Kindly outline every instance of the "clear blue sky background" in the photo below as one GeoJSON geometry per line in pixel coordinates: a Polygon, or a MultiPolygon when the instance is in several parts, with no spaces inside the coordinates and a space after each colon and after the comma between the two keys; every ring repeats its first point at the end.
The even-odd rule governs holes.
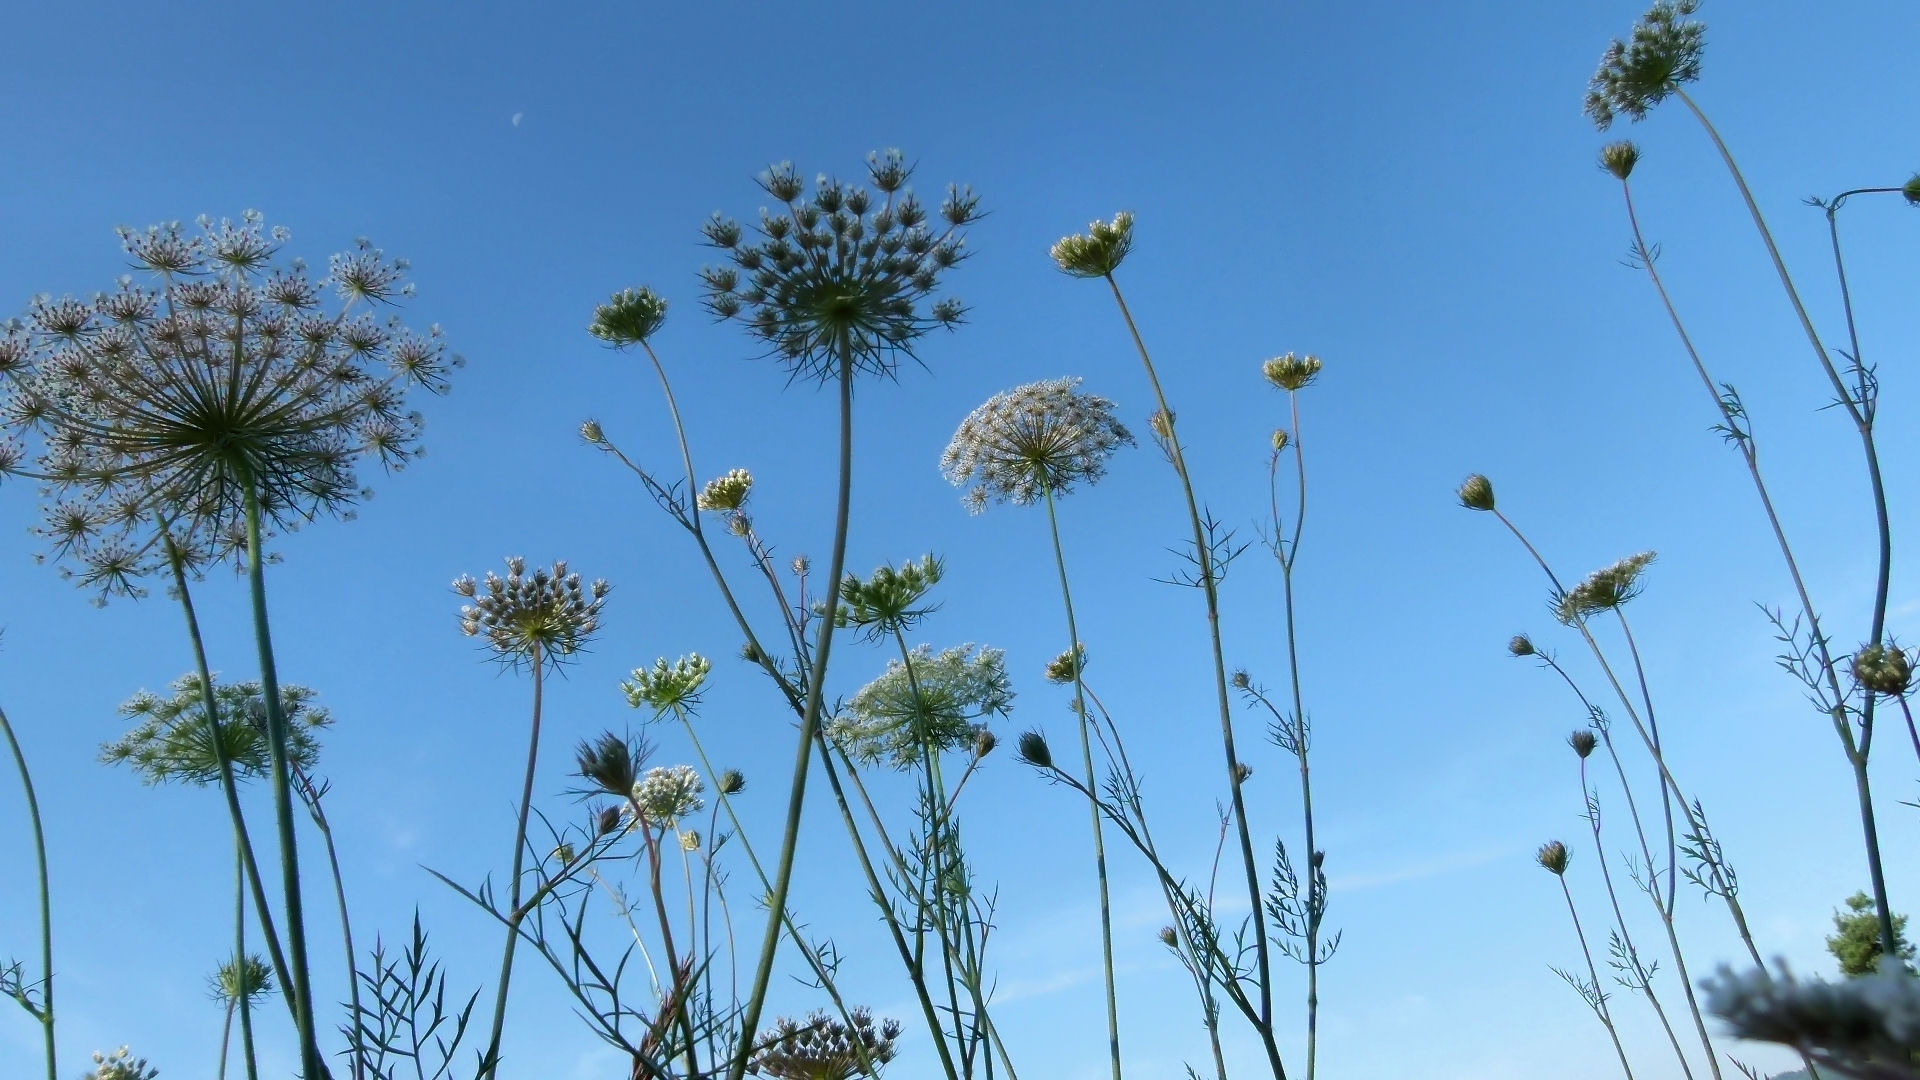
{"type": "MultiPolygon", "coordinates": [[[[1021,693],[1011,724],[1069,731],[1065,697],[1038,675],[1065,643],[1039,511],[966,516],[935,460],[960,417],[991,393],[1033,379],[1079,374],[1143,427],[1149,392],[1103,288],[1059,276],[1045,256],[1052,239],[1124,207],[1140,216],[1124,282],[1169,386],[1208,506],[1248,537],[1264,505],[1265,442],[1284,401],[1258,380],[1258,362],[1286,349],[1317,352],[1328,368],[1302,402],[1314,498],[1300,573],[1306,687],[1317,730],[1316,793],[1343,946],[1322,983],[1324,1075],[1489,1080],[1614,1075],[1600,1028],[1546,967],[1578,962],[1557,887],[1531,861],[1541,840],[1583,838],[1568,732],[1582,715],[1549,678],[1504,654],[1520,629],[1575,652],[1543,611],[1544,582],[1491,520],[1453,506],[1454,484],[1482,470],[1551,558],[1574,575],[1646,547],[1661,552],[1635,611],[1675,762],[1717,822],[1764,950],[1820,971],[1829,911],[1865,881],[1849,780],[1832,733],[1777,670],[1759,603],[1791,600],[1752,495],[1642,276],[1622,267],[1627,228],[1579,99],[1598,55],[1641,3],[990,3],[963,5],[10,5],[0,77],[0,308],[107,287],[124,265],[111,228],[259,208],[316,264],[361,234],[412,260],[420,291],[409,318],[440,323],[470,362],[448,399],[427,402],[430,453],[347,523],[323,523],[289,540],[272,580],[284,678],[316,687],[338,718],[323,761],[361,935],[400,935],[417,903],[458,985],[479,986],[494,968],[495,930],[420,867],[472,881],[505,867],[524,738],[526,680],[497,672],[457,630],[448,580],[521,553],[615,583],[601,638],[552,694],[541,807],[564,814],[572,742],[633,718],[614,686],[631,666],[694,650],[719,658],[705,725],[717,754],[752,778],[750,826],[770,845],[792,739],[783,709],[748,669],[684,538],[575,429],[590,414],[630,451],[671,471],[672,447],[652,375],[582,332],[595,303],[618,287],[649,282],[677,305],[657,344],[676,375],[702,471],[754,470],[759,525],[786,553],[825,553],[831,522],[831,396],[795,385],[697,308],[698,226],[715,209],[746,217],[761,203],[750,177],[773,160],[854,175],[868,149],[905,147],[927,192],[968,181],[990,209],[952,283],[975,317],[893,385],[863,386],[851,568],[938,550],[951,571],[928,641],[1005,647],[1021,693]]],[[[0,486],[0,694],[36,767],[54,850],[64,1072],[125,1041],[177,1080],[211,1075],[220,1014],[203,981],[226,947],[231,848],[214,792],[149,788],[93,762],[122,700],[191,666],[175,610],[160,600],[95,608],[34,558],[32,489],[0,486]]],[[[1872,563],[1861,469],[1729,183],[1692,121],[1671,107],[1639,127],[1642,216],[1711,363],[1745,392],[1813,588],[1843,646],[1863,635],[1872,563]]],[[[1910,101],[1920,8],[1896,0],[1802,3],[1712,4],[1704,102],[1739,153],[1829,336],[1839,325],[1813,194],[1903,181],[1920,162],[1910,101]]],[[[1173,478],[1148,449],[1063,506],[1098,684],[1130,734],[1161,834],[1188,872],[1204,871],[1219,770],[1198,596],[1157,584],[1183,531],[1173,478]]],[[[1000,753],[968,794],[967,827],[982,878],[1000,883],[1000,1021],[1025,1076],[1094,1077],[1104,1070],[1097,937],[1083,807],[1000,753]]],[[[1912,536],[1918,214],[1884,198],[1847,212],[1866,350],[1881,366],[1897,531],[1912,536]]],[[[1164,915],[1138,863],[1116,858],[1125,1041],[1134,1076],[1170,1076],[1206,1055],[1194,1007],[1154,934],[1164,915]]],[[[904,1019],[910,998],[859,891],[839,826],[812,806],[795,904],[847,954],[850,994],[904,1019]]],[[[519,977],[505,1076],[585,1080],[617,1072],[540,967],[519,977]]],[[[1228,660],[1280,683],[1278,577],[1254,549],[1227,584],[1228,660]]],[[[1895,908],[1920,909],[1912,757],[1890,730],[1877,772],[1895,908]]],[[[30,861],[16,790],[0,780],[0,953],[33,953],[30,861]]],[[[1245,719],[1261,834],[1297,832],[1289,764],[1245,719]]],[[[202,590],[217,668],[252,673],[237,584],[221,576],[202,590]]],[[[1700,974],[1738,950],[1721,911],[1689,893],[1680,912],[1700,974]]],[[[0,1076],[25,1075],[39,1044],[29,1021],[0,1011],[0,1076]]],[[[1620,1011],[1648,1076],[1670,1066],[1624,992],[1620,1011]]],[[[1893,629],[1920,639],[1920,592],[1896,573],[1893,629]]],[[[883,653],[837,651],[836,693],[880,671],[883,653]]],[[[1600,923],[1590,848],[1577,842],[1572,883],[1600,923]]],[[[322,997],[344,997],[335,947],[321,936],[322,997]]],[[[932,1075],[917,1033],[892,1075],[932,1075]]],[[[268,1076],[288,1075],[287,1039],[270,1023],[268,1076]]],[[[788,984],[780,1008],[815,1004],[788,984]]]]}

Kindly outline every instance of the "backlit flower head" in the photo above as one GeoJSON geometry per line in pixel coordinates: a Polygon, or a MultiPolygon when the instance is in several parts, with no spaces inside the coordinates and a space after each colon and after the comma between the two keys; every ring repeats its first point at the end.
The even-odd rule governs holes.
{"type": "Polygon", "coordinates": [[[1647,551],[1629,557],[1594,572],[1576,586],[1554,598],[1554,613],[1562,623],[1573,625],[1603,611],[1617,608],[1639,594],[1641,587],[1640,574],[1656,558],[1655,553],[1647,551]]]}
{"type": "Polygon", "coordinates": [[[1076,277],[1103,277],[1111,274],[1119,267],[1131,250],[1134,215],[1129,211],[1119,211],[1110,222],[1095,221],[1090,223],[1086,232],[1063,237],[1052,246],[1050,253],[1056,264],[1063,272],[1076,277]]]}
{"type": "Polygon", "coordinates": [[[704,809],[704,782],[693,767],[686,765],[650,768],[645,775],[632,789],[632,799],[648,825],[670,826],[680,819],[704,809]]]}
{"type": "Polygon", "coordinates": [[[225,1003],[237,1003],[243,996],[251,1003],[262,1001],[274,992],[273,974],[265,959],[256,954],[248,954],[243,958],[229,960],[221,964],[215,973],[209,977],[209,989],[215,1000],[225,1003]]]}
{"type": "Polygon", "coordinates": [[[1625,140],[1607,144],[1600,152],[1600,167],[1623,182],[1629,178],[1638,161],[1639,152],[1635,143],[1625,140]]]}
{"type": "Polygon", "coordinates": [[[89,300],[39,298],[25,317],[0,329],[0,426],[14,430],[0,439],[0,467],[40,480],[45,501],[41,533],[66,572],[101,594],[139,595],[138,579],[164,567],[163,527],[195,567],[243,548],[246,491],[256,492],[267,529],[287,531],[321,516],[344,516],[365,494],[357,467],[367,457],[395,470],[418,453],[422,421],[405,403],[410,386],[439,393],[458,358],[447,355],[437,326],[419,334],[379,310],[411,292],[403,283],[405,265],[365,243],[332,259],[328,274],[317,276],[278,255],[288,236],[250,212],[238,222],[201,220],[196,230],[173,224],[122,233],[123,246],[140,274],[89,300]]]}
{"type": "Polygon", "coordinates": [[[123,1046],[111,1054],[93,1053],[94,1068],[82,1076],[81,1080],[154,1080],[158,1075],[158,1069],[150,1066],[145,1058],[136,1058],[131,1056],[129,1047],[123,1046]]]}
{"type": "Polygon", "coordinates": [[[1584,759],[1591,755],[1597,744],[1597,736],[1591,729],[1577,729],[1569,735],[1568,742],[1579,758],[1584,759]]]}
{"type": "Polygon", "coordinates": [[[1744,1039],[1785,1044],[1809,1053],[1826,1074],[1891,1079],[1912,1076],[1911,1057],[1920,1047],[1920,980],[1899,965],[1888,964],[1875,972],[1830,983],[1822,979],[1798,979],[1781,964],[1778,976],[1760,968],[1740,975],[1725,967],[1702,983],[1708,1010],[1725,1021],[1733,1034],[1744,1039]]]}
{"type": "MultiPolygon", "coordinates": [[[[196,672],[174,680],[166,697],[143,691],[119,707],[121,716],[138,722],[129,733],[102,746],[99,756],[104,763],[129,765],[146,783],[183,782],[201,787],[219,780],[222,749],[237,779],[268,776],[270,764],[265,700],[259,682],[213,683],[218,744],[208,729],[201,683],[196,672]]],[[[295,769],[312,770],[320,753],[316,734],[333,723],[328,709],[313,704],[315,692],[299,685],[281,685],[280,696],[288,733],[287,756],[295,769]]]]}
{"type": "Polygon", "coordinates": [[[840,594],[840,603],[833,616],[836,627],[858,629],[871,640],[881,640],[910,630],[938,606],[924,601],[928,593],[944,576],[944,562],[930,553],[918,560],[907,559],[897,568],[887,565],[879,567],[863,580],[850,573],[843,578],[840,594]]]}
{"type": "Polygon", "coordinates": [[[1046,664],[1044,675],[1047,681],[1057,684],[1070,684],[1083,676],[1087,661],[1084,643],[1076,643],[1073,649],[1064,651],[1046,664]]]}
{"type": "Polygon", "coordinates": [[[1114,403],[1104,397],[1078,392],[1079,378],[1064,378],[1026,384],[994,396],[965,417],[943,454],[939,465],[949,481],[957,486],[971,485],[964,501],[977,514],[995,501],[1026,505],[1041,499],[1046,492],[1063,496],[1079,483],[1093,484],[1105,475],[1107,460],[1118,447],[1135,443],[1132,434],[1116,419],[1114,403]]]}
{"type": "Polygon", "coordinates": [[[658,658],[652,668],[634,668],[629,680],[621,683],[621,688],[632,708],[651,707],[657,715],[695,708],[711,668],[711,661],[696,653],[678,658],[670,664],[665,658],[658,658]]]}
{"type": "Polygon", "coordinates": [[[1864,646],[1853,657],[1851,668],[1856,682],[1871,693],[1895,696],[1904,695],[1912,689],[1914,674],[1911,658],[1898,645],[1883,645],[1864,646]]]}
{"type": "Polygon", "coordinates": [[[751,491],[753,479],[746,469],[733,469],[723,476],[708,482],[697,497],[697,505],[700,510],[719,512],[737,511],[742,508],[751,491]]]}
{"type": "Polygon", "coordinates": [[[720,319],[741,319],[796,378],[834,379],[843,356],[856,371],[892,376],[900,356],[914,357],[915,342],[935,326],[953,327],[964,318],[964,306],[952,298],[935,299],[943,275],[966,257],[963,229],[981,215],[971,189],[951,184],[935,218],[906,185],[913,170],[898,150],[869,155],[867,184],[846,183],[823,174],[816,178],[811,195],[791,163],[776,164],[759,177],[760,187],[780,205],[761,209],[759,221],[749,227],[717,215],[704,226],[705,242],[721,252],[726,264],[702,270],[707,308],[720,319]]]}
{"type": "Polygon", "coordinates": [[[645,286],[615,293],[609,301],[596,307],[594,319],[588,329],[590,334],[618,348],[644,343],[663,325],[667,310],[667,302],[645,286]]]}
{"type": "Polygon", "coordinates": [[[1637,122],[1681,85],[1700,78],[1705,25],[1688,17],[1698,11],[1698,0],[1657,0],[1634,26],[1628,41],[1613,40],[1590,83],[1584,110],[1601,131],[1610,127],[1619,114],[1637,122]]]}
{"type": "Polygon", "coordinates": [[[1289,353],[1265,361],[1262,368],[1263,375],[1274,387],[1291,392],[1300,390],[1311,383],[1322,369],[1322,362],[1317,356],[1289,353]]]}
{"type": "Polygon", "coordinates": [[[829,726],[829,734],[854,757],[868,764],[885,763],[902,770],[917,766],[923,755],[971,749],[986,717],[1007,715],[1014,695],[1001,650],[965,644],[934,653],[926,644],[912,650],[906,662],[890,661],[886,672],[858,691],[829,726]]]}
{"type": "Polygon", "coordinates": [[[878,1075],[868,1070],[869,1062],[875,1069],[892,1061],[896,1054],[895,1043],[902,1030],[900,1022],[889,1018],[876,1024],[866,1006],[856,1006],[848,1010],[846,1022],[818,1011],[801,1021],[783,1018],[755,1041],[762,1048],[749,1063],[749,1072],[779,1080],[851,1080],[878,1075]]]}
{"type": "Polygon", "coordinates": [[[453,591],[474,601],[460,608],[461,629],[467,636],[482,637],[497,658],[517,665],[537,659],[543,664],[558,665],[580,649],[598,629],[598,617],[611,586],[602,579],[583,587],[579,574],[570,572],[564,560],[528,573],[524,559],[513,557],[506,559],[509,574],[504,578],[490,571],[479,584],[468,575],[454,581],[453,591]]]}
{"type": "Polygon", "coordinates": [[[1564,876],[1571,855],[1565,844],[1556,840],[1542,845],[1535,854],[1538,864],[1556,876],[1564,876]]]}

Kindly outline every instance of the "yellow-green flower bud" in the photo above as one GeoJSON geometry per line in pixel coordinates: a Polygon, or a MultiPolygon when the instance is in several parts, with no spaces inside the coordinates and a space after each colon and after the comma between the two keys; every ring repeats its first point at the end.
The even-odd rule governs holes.
{"type": "Polygon", "coordinates": [[[1540,846],[1536,854],[1536,860],[1541,866],[1557,876],[1564,875],[1569,859],[1569,852],[1565,844],[1556,840],[1540,846]]]}
{"type": "Polygon", "coordinates": [[[1290,436],[1287,430],[1282,428],[1276,428],[1273,432],[1271,437],[1272,449],[1277,453],[1282,451],[1289,445],[1290,436]]]}
{"type": "Polygon", "coordinates": [[[1911,689],[1913,680],[1912,664],[1905,652],[1896,646],[1881,646],[1875,645],[1861,648],[1852,660],[1852,673],[1859,685],[1873,693],[1894,696],[1903,695],[1911,689]]]}
{"type": "Polygon", "coordinates": [[[753,480],[748,471],[743,469],[733,469],[723,476],[708,482],[697,498],[697,507],[702,510],[723,512],[739,510],[744,504],[752,488],[753,480]]]}
{"type": "Polygon", "coordinates": [[[1457,491],[1458,498],[1461,504],[1467,508],[1482,511],[1493,511],[1495,507],[1494,491],[1490,481],[1485,475],[1473,474],[1466,478],[1457,491]]]}
{"type": "Polygon", "coordinates": [[[605,443],[603,430],[597,420],[589,419],[582,423],[579,430],[583,440],[591,444],[598,445],[605,443]]]}
{"type": "Polygon", "coordinates": [[[1605,145],[1600,152],[1600,163],[1602,168],[1623,182],[1628,179],[1638,160],[1638,148],[1633,142],[1625,140],[1605,145]]]}

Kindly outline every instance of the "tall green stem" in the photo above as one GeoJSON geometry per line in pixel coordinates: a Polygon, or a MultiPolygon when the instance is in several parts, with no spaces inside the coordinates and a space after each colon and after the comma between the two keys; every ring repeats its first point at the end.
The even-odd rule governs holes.
{"type": "MultiPolygon", "coordinates": [[[[243,978],[236,985],[242,992],[229,1004],[228,1017],[229,1023],[236,1008],[239,1014],[242,1039],[242,1050],[247,1080],[257,1080],[257,1063],[251,1019],[251,996],[244,978],[246,970],[245,929],[246,890],[249,879],[246,863],[246,852],[236,843],[235,944],[236,963],[243,978]]],[[[223,1078],[226,1064],[226,1037],[223,1032],[221,1071],[223,1078]]],[[[354,1021],[357,1027],[360,1018],[357,1012],[354,1021]]]]}
{"type": "MultiPolygon", "coordinates": [[[[1043,475],[1041,480],[1068,631],[1068,655],[1072,664],[1074,688],[1074,711],[1078,725],[1085,781],[1089,789],[1098,790],[1098,785],[1091,750],[1091,733],[1081,669],[1080,641],[1052,488],[1043,475]]],[[[1122,1073],[1117,1002],[1117,989],[1114,969],[1110,891],[1100,809],[1091,802],[1089,806],[1099,896],[1103,969],[1105,984],[1111,1070],[1114,1080],[1120,1080],[1122,1073]]]]}
{"type": "Polygon", "coordinates": [[[1251,935],[1254,945],[1258,989],[1257,1028],[1276,1080],[1285,1080],[1285,1070],[1272,1029],[1272,989],[1270,947],[1267,936],[1259,865],[1255,859],[1242,791],[1243,776],[1236,748],[1220,624],[1216,569],[1174,419],[1150,355],[1116,281],[1109,273],[1106,279],[1142,361],[1165,424],[1169,452],[1181,483],[1193,539],[1199,582],[1205,598],[1216,689],[1216,700],[1231,801],[1250,906],[1251,935]]]}
{"type": "Polygon", "coordinates": [[[285,986],[292,1001],[299,1038],[304,1080],[319,1080],[328,1075],[316,1039],[292,800],[287,723],[280,695],[271,636],[264,580],[264,555],[261,532],[261,509],[257,485],[249,478],[245,491],[248,571],[255,637],[267,723],[273,797],[281,855],[282,881],[285,898],[289,983],[285,986]]]}
{"type": "MultiPolygon", "coordinates": [[[[532,646],[530,658],[532,677],[532,707],[528,750],[512,855],[508,910],[517,917],[521,911],[521,891],[527,829],[530,815],[542,723],[544,664],[541,647],[537,641],[532,646]]],[[[506,938],[503,948],[488,1046],[481,1062],[480,1080],[497,1075],[513,961],[519,935],[517,918],[508,922],[506,938]]]]}
{"type": "Polygon", "coordinates": [[[852,458],[852,394],[853,360],[850,343],[842,341],[839,347],[839,389],[840,405],[838,483],[835,530],[824,609],[830,614],[820,620],[801,721],[783,839],[769,899],[769,916],[751,989],[741,1017],[741,1040],[728,1073],[729,1080],[743,1080],[764,1004],[780,939],[796,851],[813,746],[824,703],[824,686],[834,627],[833,610],[837,607],[844,568],[850,513],[852,458]]]}
{"type": "Polygon", "coordinates": [[[1563,876],[1557,875],[1589,970],[1595,997],[1594,1009],[1608,1032],[1615,1048],[1627,1080],[1632,1080],[1633,1074],[1614,1024],[1606,1007],[1596,969],[1568,887],[1563,876]]]}
{"type": "MultiPolygon", "coordinates": [[[[323,839],[342,933],[346,975],[349,991],[348,1006],[354,1018],[362,1016],[360,989],[356,971],[356,956],[348,903],[335,840],[328,820],[321,804],[322,790],[296,763],[294,771],[313,820],[323,839]]],[[[352,1067],[355,1080],[364,1078],[365,1066],[356,1033],[354,1039],[352,1067]]]]}
{"type": "Polygon", "coordinates": [[[42,821],[36,794],[24,755],[4,710],[0,708],[0,732],[6,739],[20,778],[28,810],[35,851],[41,927],[42,1000],[37,1017],[42,1028],[47,1080],[57,1080],[55,1045],[54,984],[53,978],[50,886],[42,821]]]}
{"type": "MultiPolygon", "coordinates": [[[[1872,423],[1864,402],[1855,400],[1822,343],[1747,182],[1725,142],[1696,102],[1678,84],[1670,84],[1676,96],[1684,103],[1709,136],[1734,181],[1763,242],[1800,325],[1839,401],[1853,422],[1863,447],[1875,511],[1878,552],[1876,587],[1868,644],[1879,645],[1882,637],[1889,594],[1891,563],[1891,529],[1884,483],[1872,423]]],[[[1899,944],[1887,895],[1867,765],[1874,725],[1876,695],[1868,694],[1859,709],[1860,736],[1856,744],[1846,712],[1845,698],[1839,693],[1836,674],[1829,668],[1828,677],[1834,681],[1834,721],[1853,772],[1882,944],[1888,955],[1893,955],[1899,944]]]]}

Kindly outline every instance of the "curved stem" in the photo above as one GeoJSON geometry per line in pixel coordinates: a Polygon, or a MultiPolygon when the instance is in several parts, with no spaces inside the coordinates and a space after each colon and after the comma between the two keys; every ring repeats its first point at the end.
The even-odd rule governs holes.
{"type": "MultiPolygon", "coordinates": [[[[1307,970],[1306,1011],[1306,1080],[1313,1080],[1316,1072],[1319,951],[1319,930],[1325,902],[1321,884],[1320,855],[1316,846],[1309,762],[1309,728],[1304,706],[1298,652],[1293,571],[1303,530],[1307,503],[1304,459],[1301,441],[1297,390],[1288,392],[1292,433],[1291,443],[1296,463],[1298,498],[1294,530],[1281,563],[1286,644],[1293,709],[1293,741],[1299,769],[1307,862],[1308,903],[1304,923],[1305,936],[1304,965],[1307,970]]],[[[1270,474],[1270,499],[1274,515],[1275,543],[1280,542],[1275,458],[1270,474]]]]}
{"type": "Polygon", "coordinates": [[[1285,1080],[1285,1070],[1272,1029],[1272,986],[1270,948],[1266,931],[1263,898],[1241,786],[1243,781],[1236,748],[1220,624],[1216,569],[1178,435],[1173,411],[1168,403],[1155,368],[1116,280],[1109,273],[1106,278],[1144,367],[1166,426],[1168,448],[1181,485],[1192,533],[1199,579],[1206,603],[1216,697],[1229,790],[1250,908],[1251,935],[1254,940],[1258,999],[1256,1027],[1275,1079],[1285,1080]]]}
{"type": "Polygon", "coordinates": [[[57,1080],[55,1048],[55,1028],[52,932],[50,886],[42,821],[36,794],[23,752],[4,709],[0,709],[0,735],[4,735],[16,766],[26,801],[35,851],[41,933],[42,1002],[36,1016],[42,1028],[47,1080],[57,1080]]]}
{"type": "MultiPolygon", "coordinates": [[[[527,832],[534,786],[542,720],[544,658],[538,641],[533,643],[530,659],[532,676],[532,707],[529,739],[522,794],[517,820],[509,884],[508,911],[519,917],[522,910],[521,888],[527,832]]],[[[514,955],[519,935],[517,918],[509,922],[503,948],[488,1046],[481,1060],[479,1080],[497,1075],[514,955]]]]}
{"type": "Polygon", "coordinates": [[[317,1080],[328,1075],[317,1045],[293,813],[286,716],[281,701],[269,623],[264,578],[264,555],[261,533],[261,508],[257,485],[249,477],[245,486],[248,574],[256,645],[260,667],[262,692],[267,718],[273,799],[281,857],[286,923],[289,983],[286,988],[293,1004],[305,1080],[317,1080]]]}
{"type": "MultiPolygon", "coordinates": [[[[824,687],[835,622],[830,616],[821,619],[802,713],[782,844],[769,897],[769,917],[754,978],[741,1018],[741,1041],[728,1072],[728,1080],[742,1080],[747,1069],[755,1032],[764,1006],[780,937],[791,879],[815,735],[819,728],[824,702],[824,687]]],[[[852,355],[848,343],[840,344],[838,383],[840,392],[839,471],[835,530],[824,609],[830,613],[838,606],[849,529],[852,461],[852,355]]]]}
{"type": "MultiPolygon", "coordinates": [[[[1043,475],[1041,481],[1067,625],[1069,645],[1068,654],[1072,663],[1074,690],[1074,711],[1078,724],[1086,785],[1096,789],[1097,781],[1091,749],[1090,727],[1080,660],[1080,641],[1052,487],[1043,475]]],[[[1099,807],[1089,804],[1099,898],[1103,970],[1105,982],[1111,1072],[1115,1080],[1122,1076],[1109,880],[1099,807]]]]}
{"type": "MultiPolygon", "coordinates": [[[[296,762],[293,766],[295,777],[313,820],[323,839],[343,938],[343,948],[349,992],[348,1006],[356,1020],[362,1015],[360,989],[356,969],[356,954],[346,893],[334,836],[321,803],[322,791],[296,762]]],[[[356,1036],[352,1063],[355,1080],[362,1080],[366,1072],[356,1036]]]]}

